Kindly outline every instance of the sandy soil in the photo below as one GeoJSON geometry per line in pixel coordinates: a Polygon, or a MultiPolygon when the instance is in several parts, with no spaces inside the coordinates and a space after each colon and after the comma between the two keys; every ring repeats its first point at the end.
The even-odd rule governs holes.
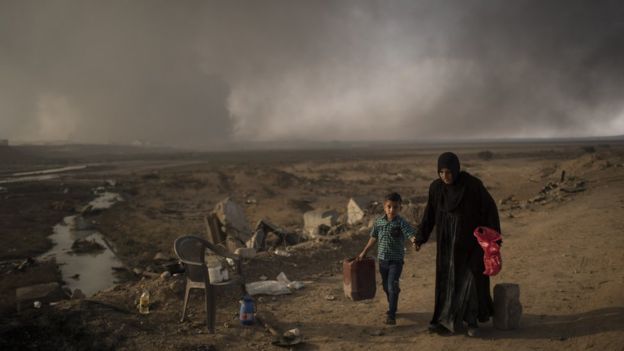
{"type": "MultiPolygon", "coordinates": [[[[153,256],[159,252],[172,257],[172,242],[178,235],[204,232],[202,216],[227,195],[243,204],[253,198],[245,208],[250,224],[264,217],[292,232],[301,231],[303,211],[310,208],[334,208],[344,213],[349,196],[370,195],[380,198],[389,190],[398,191],[412,203],[403,212],[416,225],[428,184],[435,175],[435,160],[440,150],[407,148],[293,152],[260,152],[128,158],[99,157],[98,166],[34,185],[4,185],[9,191],[1,195],[3,228],[12,228],[11,249],[1,248],[3,272],[0,281],[0,293],[4,294],[0,336],[1,349],[29,349],[210,350],[276,349],[269,333],[259,326],[243,327],[236,322],[239,294],[235,287],[225,287],[218,292],[218,327],[215,336],[205,333],[201,294],[193,295],[188,321],[179,323],[183,285],[179,276],[165,279],[127,275],[130,279],[89,299],[96,302],[69,300],[43,310],[30,310],[18,315],[12,310],[11,294],[17,286],[58,279],[53,273],[36,273],[49,265],[40,263],[17,273],[11,264],[34,254],[18,234],[31,231],[24,214],[43,219],[32,225],[32,233],[39,233],[89,200],[89,187],[99,186],[107,179],[116,179],[115,188],[126,200],[91,219],[109,239],[128,270],[154,266],[153,256]],[[61,185],[72,188],[71,206],[58,207],[54,217],[45,201],[60,201],[52,195],[61,185]],[[137,314],[135,305],[139,292],[147,288],[152,294],[152,312],[147,316],[137,314]],[[18,201],[25,210],[15,210],[18,201]]],[[[306,287],[290,295],[256,297],[258,311],[280,329],[300,328],[305,340],[296,350],[389,350],[423,348],[430,350],[624,350],[624,238],[624,145],[613,143],[609,145],[486,145],[455,148],[465,169],[483,179],[499,205],[504,239],[502,272],[492,279],[492,285],[505,282],[519,283],[524,313],[519,330],[498,331],[489,323],[483,324],[481,338],[469,338],[461,334],[445,336],[427,334],[426,329],[433,307],[435,244],[426,244],[420,252],[408,252],[404,269],[397,326],[382,325],[386,303],[380,286],[375,299],[353,303],[342,295],[341,260],[360,251],[368,236],[358,225],[343,233],[293,246],[291,258],[265,254],[244,263],[248,280],[257,281],[263,274],[272,279],[283,270],[291,280],[306,280],[306,287]],[[491,160],[479,152],[492,150],[491,160]],[[566,171],[566,181],[560,183],[561,171],[566,171]]],[[[40,233],[35,238],[27,240],[46,241],[40,233]]],[[[81,154],[80,161],[90,160],[88,155],[81,154]]]]}

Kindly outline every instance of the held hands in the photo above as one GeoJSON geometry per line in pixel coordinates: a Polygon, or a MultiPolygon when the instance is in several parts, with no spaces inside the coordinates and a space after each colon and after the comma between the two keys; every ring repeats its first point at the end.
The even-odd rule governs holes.
{"type": "Polygon", "coordinates": [[[357,262],[358,261],[363,260],[366,255],[366,251],[362,251],[356,258],[357,262]]]}
{"type": "Polygon", "coordinates": [[[417,243],[415,238],[412,240],[411,241],[414,247],[415,251],[419,251],[421,247],[421,245],[417,243]]]}

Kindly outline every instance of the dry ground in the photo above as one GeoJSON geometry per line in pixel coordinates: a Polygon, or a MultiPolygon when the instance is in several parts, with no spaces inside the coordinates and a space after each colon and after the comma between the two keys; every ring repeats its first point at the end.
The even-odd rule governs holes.
{"type": "MultiPolygon", "coordinates": [[[[258,311],[274,315],[273,323],[280,328],[299,328],[306,339],[300,350],[389,350],[423,348],[430,350],[624,350],[624,237],[624,148],[620,145],[492,145],[455,148],[465,169],[481,178],[499,204],[504,239],[502,272],[491,281],[520,283],[524,314],[520,330],[498,332],[489,323],[482,325],[482,337],[473,340],[462,335],[442,336],[428,334],[425,330],[433,308],[435,245],[426,244],[420,252],[410,252],[406,258],[397,326],[387,327],[382,324],[386,303],[380,286],[374,300],[353,302],[342,296],[341,260],[360,251],[368,237],[358,227],[321,241],[298,244],[291,257],[265,255],[244,264],[250,280],[258,280],[261,274],[273,278],[282,270],[292,279],[307,281],[306,288],[285,296],[256,298],[258,311]],[[487,161],[480,151],[491,150],[494,157],[487,161]],[[562,169],[566,171],[567,182],[559,183],[562,169]]],[[[415,205],[421,204],[429,182],[435,174],[435,160],[440,150],[407,149],[256,153],[188,156],[173,159],[113,160],[96,170],[62,177],[64,184],[96,185],[111,177],[118,181],[117,188],[126,200],[95,218],[102,232],[115,243],[116,250],[128,268],[148,266],[157,251],[172,256],[171,243],[178,235],[204,232],[201,217],[225,196],[231,196],[241,203],[253,199],[245,208],[251,224],[263,217],[294,232],[302,226],[301,214],[308,208],[335,208],[343,211],[350,195],[373,195],[380,198],[389,190],[399,191],[415,205]]],[[[202,350],[213,344],[218,350],[274,349],[268,333],[261,327],[240,327],[234,318],[238,308],[236,288],[220,290],[217,335],[205,334],[199,293],[193,297],[189,322],[179,323],[181,287],[180,278],[132,280],[91,298],[111,306],[71,300],[46,311],[30,311],[19,317],[5,310],[0,338],[6,349],[23,348],[202,350]],[[134,305],[138,292],[147,288],[153,293],[152,314],[137,315],[134,305]]],[[[12,208],[12,198],[3,197],[3,208],[12,208]]],[[[416,205],[405,215],[415,222],[416,205]]],[[[1,283],[11,279],[4,273],[1,283]]]]}

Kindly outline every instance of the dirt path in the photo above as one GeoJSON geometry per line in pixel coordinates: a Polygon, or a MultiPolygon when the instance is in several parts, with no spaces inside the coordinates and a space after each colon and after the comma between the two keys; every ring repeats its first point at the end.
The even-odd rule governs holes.
{"type": "Polygon", "coordinates": [[[623,217],[624,193],[613,189],[621,189],[624,178],[605,180],[603,172],[602,177],[591,180],[590,190],[578,194],[573,200],[559,204],[545,205],[542,211],[523,211],[514,218],[502,220],[505,239],[503,251],[504,269],[499,275],[493,278],[492,283],[512,282],[520,284],[524,312],[521,329],[513,331],[497,331],[489,322],[481,326],[482,337],[477,339],[468,338],[462,335],[446,336],[430,335],[425,331],[433,309],[435,246],[430,244],[417,253],[410,252],[406,258],[397,326],[387,327],[382,324],[386,307],[385,296],[380,288],[373,301],[351,302],[342,296],[340,274],[316,282],[303,292],[287,298],[272,307],[285,326],[298,326],[305,334],[309,346],[300,349],[319,350],[356,350],[365,349],[388,350],[412,349],[441,350],[587,350],[624,350],[624,272],[621,268],[624,261],[623,217]],[[324,298],[329,294],[336,296],[336,300],[329,301],[324,298]]]}

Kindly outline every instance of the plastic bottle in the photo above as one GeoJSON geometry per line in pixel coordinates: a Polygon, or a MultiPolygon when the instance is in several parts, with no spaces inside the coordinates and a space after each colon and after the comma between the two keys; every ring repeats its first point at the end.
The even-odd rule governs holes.
{"type": "Polygon", "coordinates": [[[138,310],[139,308],[139,313],[144,314],[149,314],[150,295],[148,291],[144,291],[141,295],[139,301],[138,310]]]}
{"type": "Polygon", "coordinates": [[[241,305],[240,309],[239,320],[242,325],[253,325],[255,320],[254,313],[256,312],[253,298],[249,295],[245,295],[242,300],[239,301],[241,305]]]}

